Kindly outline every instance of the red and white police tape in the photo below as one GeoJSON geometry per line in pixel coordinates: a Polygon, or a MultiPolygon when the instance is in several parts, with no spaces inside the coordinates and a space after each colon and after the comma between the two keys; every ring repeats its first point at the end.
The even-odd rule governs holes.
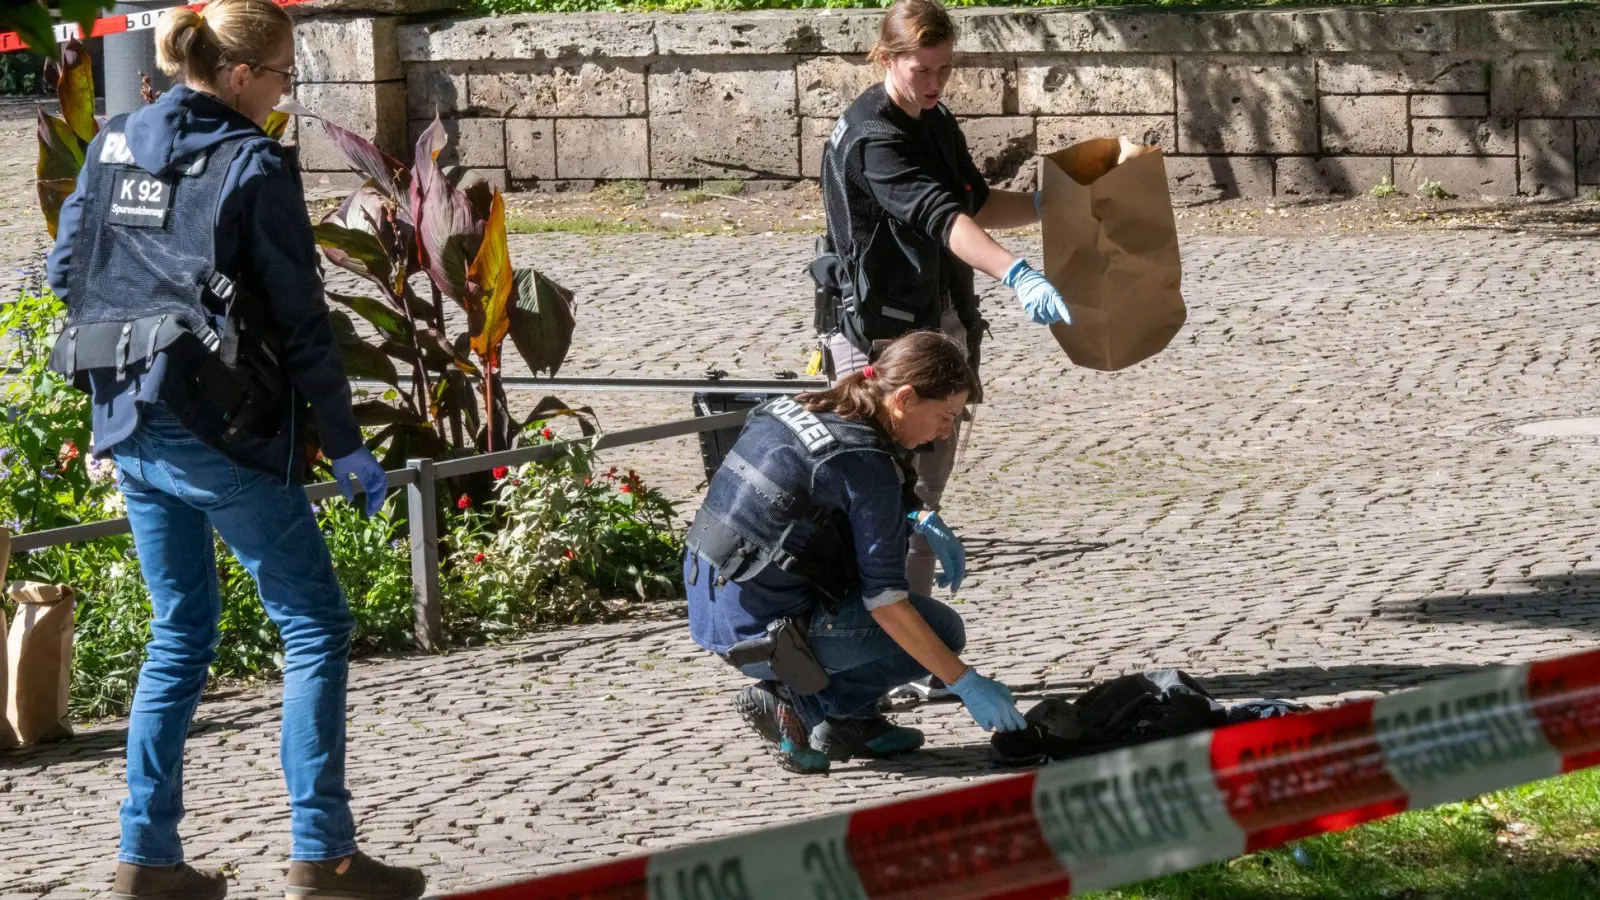
{"type": "Polygon", "coordinates": [[[1128,884],[1380,818],[1600,764],[1600,655],[1600,650],[1454,678],[1423,688],[1299,715],[1253,722],[1048,766],[1035,772],[651,854],[594,865],[517,883],[453,895],[474,900],[787,900],[1047,900],[1128,884]]]}
{"type": "MultiPolygon", "coordinates": [[[[86,37],[93,38],[155,28],[163,16],[172,9],[181,8],[186,4],[179,4],[167,8],[140,11],[135,13],[112,15],[94,20],[86,37]]],[[[64,43],[74,38],[85,39],[84,30],[76,23],[61,23],[53,28],[57,42],[64,43]]],[[[27,48],[19,34],[14,32],[0,33],[0,53],[16,52],[27,48]]],[[[311,1],[307,0],[274,0],[279,6],[290,6],[311,1]]],[[[205,4],[190,4],[190,8],[200,9],[205,4]]]]}

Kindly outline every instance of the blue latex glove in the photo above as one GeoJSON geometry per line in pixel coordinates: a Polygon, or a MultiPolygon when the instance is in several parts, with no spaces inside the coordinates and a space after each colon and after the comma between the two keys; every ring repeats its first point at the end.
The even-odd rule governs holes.
{"type": "Polygon", "coordinates": [[[1033,323],[1044,325],[1055,323],[1071,324],[1071,318],[1063,298],[1053,285],[1025,261],[1019,258],[1011,265],[1002,281],[1014,290],[1033,323]]]}
{"type": "Polygon", "coordinates": [[[386,474],[372,453],[364,446],[354,452],[331,462],[335,481],[346,499],[354,503],[351,479],[356,480],[366,495],[367,516],[375,516],[382,508],[386,498],[386,474]]]}
{"type": "Polygon", "coordinates": [[[1011,691],[1004,684],[979,674],[975,668],[970,667],[963,676],[947,687],[963,701],[969,713],[980,727],[986,731],[1011,731],[1027,728],[1026,720],[1017,708],[1011,691]]]}
{"type": "Polygon", "coordinates": [[[929,512],[925,517],[914,511],[907,516],[914,524],[914,531],[925,538],[941,566],[942,570],[936,578],[936,584],[942,588],[949,588],[953,594],[958,591],[965,574],[966,553],[963,545],[936,512],[929,512]]]}

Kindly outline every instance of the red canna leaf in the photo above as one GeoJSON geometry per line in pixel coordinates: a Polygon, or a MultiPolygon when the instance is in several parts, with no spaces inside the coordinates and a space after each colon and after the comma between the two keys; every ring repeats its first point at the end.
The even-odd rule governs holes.
{"type": "Polygon", "coordinates": [[[444,145],[445,132],[441,121],[437,117],[417,141],[410,191],[412,221],[415,225],[418,251],[421,263],[440,290],[459,303],[466,304],[468,271],[479,252],[484,226],[483,219],[474,215],[469,197],[449,181],[437,164],[437,158],[444,145]]]}
{"type": "Polygon", "coordinates": [[[406,169],[403,163],[381,150],[370,140],[335,124],[291,98],[280,103],[276,109],[287,114],[317,119],[330,139],[343,153],[353,169],[368,179],[381,193],[397,202],[404,201],[407,176],[406,169]]]}
{"type": "Polygon", "coordinates": [[[39,120],[37,130],[39,152],[36,168],[36,191],[50,237],[55,238],[60,209],[76,186],[77,176],[84,162],[84,147],[65,120],[45,113],[41,107],[38,112],[39,120]]]}

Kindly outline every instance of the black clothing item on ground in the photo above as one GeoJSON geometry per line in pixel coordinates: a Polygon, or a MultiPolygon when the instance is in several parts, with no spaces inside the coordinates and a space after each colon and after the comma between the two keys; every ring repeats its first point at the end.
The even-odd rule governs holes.
{"type": "Polygon", "coordinates": [[[1218,727],[1230,723],[1229,712],[1188,675],[1176,669],[1163,669],[1119,678],[1096,686],[1072,702],[1056,697],[1047,698],[1024,714],[1029,727],[1019,731],[995,733],[991,740],[991,756],[1004,765],[1030,765],[1088,755],[1218,727]]]}
{"type": "Polygon", "coordinates": [[[914,330],[937,327],[947,297],[970,334],[983,330],[971,269],[947,250],[948,237],[958,214],[976,215],[988,198],[989,189],[970,154],[957,120],[942,104],[913,118],[897,105],[881,83],[866,90],[843,114],[824,152],[821,177],[829,243],[843,265],[825,267],[848,281],[838,286],[847,307],[840,320],[844,335],[864,353],[873,341],[891,339],[914,330]]]}

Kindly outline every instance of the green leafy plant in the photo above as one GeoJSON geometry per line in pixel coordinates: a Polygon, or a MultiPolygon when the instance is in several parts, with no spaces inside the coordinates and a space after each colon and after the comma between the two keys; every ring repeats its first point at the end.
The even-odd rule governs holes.
{"type": "MultiPolygon", "coordinates": [[[[118,537],[28,555],[21,561],[34,578],[71,584],[80,594],[76,617],[71,704],[75,716],[91,718],[120,714],[130,705],[149,636],[150,606],[130,537],[118,537]]],[[[357,626],[352,636],[352,656],[412,648],[412,601],[408,551],[400,537],[401,527],[387,510],[371,518],[340,498],[316,508],[333,565],[357,626]]],[[[256,584],[219,539],[214,547],[222,599],[219,646],[210,672],[213,678],[239,680],[275,676],[283,666],[282,639],[259,599],[256,584]]]]}
{"type": "Polygon", "coordinates": [[[317,239],[329,261],[368,280],[378,288],[378,297],[329,296],[372,326],[379,336],[374,344],[362,339],[348,315],[337,312],[334,324],[348,372],[393,386],[382,400],[364,402],[356,408],[361,424],[378,429],[371,446],[387,446],[386,467],[413,456],[443,456],[467,447],[488,451],[509,448],[521,428],[510,416],[502,384],[503,345],[508,338],[531,371],[556,373],[567,355],[575,325],[572,293],[531,269],[513,267],[509,253],[504,202],[498,190],[457,170],[448,173],[436,162],[445,142],[445,130],[438,117],[418,138],[411,166],[406,166],[368,141],[298,105],[284,107],[305,119],[315,119],[366,181],[316,226],[317,239]],[[445,296],[466,311],[467,330],[451,336],[445,318],[445,296]],[[424,299],[412,286],[413,276],[423,275],[432,296],[424,299]],[[396,363],[411,368],[403,378],[396,363]]]}
{"type": "MultiPolygon", "coordinates": [[[[107,471],[87,465],[90,436],[89,399],[47,368],[55,331],[65,312],[65,305],[50,292],[35,288],[0,306],[0,329],[4,334],[4,365],[16,368],[0,388],[0,506],[0,524],[16,533],[63,527],[120,514],[119,497],[107,471]]],[[[26,562],[16,570],[28,575],[26,562]]]]}
{"type": "Polygon", "coordinates": [[[1379,199],[1385,199],[1398,195],[1398,190],[1391,180],[1389,176],[1385,175],[1378,184],[1369,190],[1369,195],[1374,198],[1379,199]]]}
{"type": "Polygon", "coordinates": [[[21,51],[0,56],[0,94],[13,96],[37,94],[42,81],[42,57],[30,51],[21,51]]]}
{"type": "Polygon", "coordinates": [[[99,132],[101,123],[95,114],[95,92],[91,58],[82,43],[75,39],[66,44],[58,63],[53,60],[47,63],[45,76],[56,84],[61,114],[57,117],[38,108],[38,159],[36,167],[36,191],[51,239],[56,236],[59,213],[64,202],[76,186],[78,174],[84,164],[87,146],[99,132]]]}
{"type": "Polygon", "coordinates": [[[1455,195],[1447,191],[1439,180],[1425,179],[1418,185],[1417,194],[1421,198],[1433,200],[1453,199],[1455,195]]]}
{"type": "MultiPolygon", "coordinates": [[[[636,472],[601,468],[590,445],[576,444],[563,457],[496,472],[496,497],[482,509],[464,495],[458,499],[459,512],[449,537],[448,586],[454,613],[447,612],[446,627],[460,639],[493,637],[473,623],[483,621],[521,631],[538,624],[580,621],[604,614],[603,597],[650,599],[675,596],[682,544],[673,527],[675,506],[658,491],[647,487],[636,472]]],[[[534,441],[551,438],[546,427],[535,432],[534,441]]]]}

